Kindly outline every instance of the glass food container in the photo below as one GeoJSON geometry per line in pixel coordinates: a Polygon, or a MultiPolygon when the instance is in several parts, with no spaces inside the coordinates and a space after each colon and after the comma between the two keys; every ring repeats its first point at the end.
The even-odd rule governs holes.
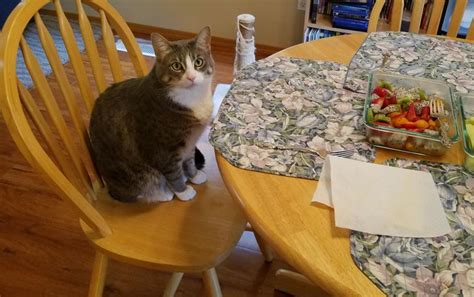
{"type": "Polygon", "coordinates": [[[376,146],[412,153],[435,156],[443,155],[449,148],[441,143],[441,136],[424,133],[416,132],[390,126],[381,126],[369,122],[368,117],[369,109],[373,99],[372,92],[380,81],[384,81],[390,83],[396,90],[401,88],[408,89],[418,88],[424,91],[427,96],[435,94],[444,101],[444,107],[448,112],[447,122],[449,126],[448,136],[451,143],[457,142],[459,135],[457,121],[457,115],[455,101],[452,91],[448,85],[438,81],[421,78],[417,78],[381,72],[374,72],[370,77],[367,97],[365,103],[364,114],[364,118],[366,129],[366,135],[369,142],[376,146]]]}
{"type": "Polygon", "coordinates": [[[463,143],[465,154],[464,166],[469,172],[474,173],[474,110],[474,95],[460,95],[462,124],[462,131],[463,143]]]}

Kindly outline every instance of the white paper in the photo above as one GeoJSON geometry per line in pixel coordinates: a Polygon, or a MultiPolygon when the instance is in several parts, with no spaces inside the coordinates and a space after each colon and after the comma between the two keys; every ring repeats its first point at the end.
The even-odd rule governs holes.
{"type": "Polygon", "coordinates": [[[450,228],[435,185],[430,173],[380,165],[352,160],[328,155],[326,159],[316,191],[313,197],[313,201],[322,203],[334,208],[335,214],[336,226],[374,234],[407,237],[432,237],[441,236],[451,232],[450,228]]]}

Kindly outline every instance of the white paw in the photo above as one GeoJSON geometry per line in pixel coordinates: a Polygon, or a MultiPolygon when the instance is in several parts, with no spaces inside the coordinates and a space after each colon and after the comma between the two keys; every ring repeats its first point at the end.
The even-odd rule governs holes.
{"type": "Polygon", "coordinates": [[[182,192],[175,192],[175,193],[180,200],[184,201],[188,201],[194,198],[196,194],[196,192],[193,187],[192,187],[188,185],[186,186],[186,190],[182,192]]]}
{"type": "Polygon", "coordinates": [[[160,190],[157,196],[158,196],[156,201],[170,201],[173,199],[174,195],[174,193],[169,189],[167,185],[165,185],[161,191],[160,190]]]}
{"type": "Polygon", "coordinates": [[[165,202],[170,201],[174,198],[174,193],[173,193],[166,184],[159,189],[154,192],[150,197],[143,197],[145,201],[149,203],[158,202],[165,202]]]}
{"type": "Polygon", "coordinates": [[[205,172],[201,170],[198,170],[196,175],[194,177],[190,178],[190,181],[194,184],[198,184],[198,185],[203,183],[207,181],[207,176],[205,172]]]}

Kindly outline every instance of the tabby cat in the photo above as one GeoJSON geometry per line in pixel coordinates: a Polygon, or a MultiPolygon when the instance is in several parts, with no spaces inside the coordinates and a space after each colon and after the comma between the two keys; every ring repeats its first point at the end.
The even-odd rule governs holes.
{"type": "Polygon", "coordinates": [[[126,202],[130,202],[142,199],[148,201],[170,201],[175,194],[181,200],[191,200],[196,193],[192,186],[186,184],[187,179],[196,184],[204,183],[207,179],[206,174],[200,170],[204,164],[203,156],[195,146],[198,139],[210,120],[213,108],[211,85],[214,68],[210,45],[211,36],[209,27],[204,27],[194,39],[170,42],[158,33],[152,33],[151,38],[156,55],[156,61],[151,71],[147,76],[127,80],[113,85],[103,92],[96,101],[91,117],[90,126],[91,145],[95,163],[99,172],[107,184],[110,195],[115,199],[126,202]]]}

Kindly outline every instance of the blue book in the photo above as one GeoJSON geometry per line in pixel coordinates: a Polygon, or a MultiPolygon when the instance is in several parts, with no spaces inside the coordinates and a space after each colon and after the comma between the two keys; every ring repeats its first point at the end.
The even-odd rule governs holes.
{"type": "Polygon", "coordinates": [[[0,29],[2,28],[6,20],[11,12],[17,5],[22,0],[1,0],[0,3],[0,29]]]}
{"type": "Polygon", "coordinates": [[[368,20],[355,19],[349,18],[345,18],[337,16],[333,16],[332,22],[334,27],[361,31],[367,31],[368,27],[368,20]]]}
{"type": "Polygon", "coordinates": [[[340,4],[336,4],[334,5],[333,6],[333,16],[336,16],[348,18],[362,19],[366,19],[368,20],[370,16],[370,8],[364,5],[350,5],[340,4]]]}

